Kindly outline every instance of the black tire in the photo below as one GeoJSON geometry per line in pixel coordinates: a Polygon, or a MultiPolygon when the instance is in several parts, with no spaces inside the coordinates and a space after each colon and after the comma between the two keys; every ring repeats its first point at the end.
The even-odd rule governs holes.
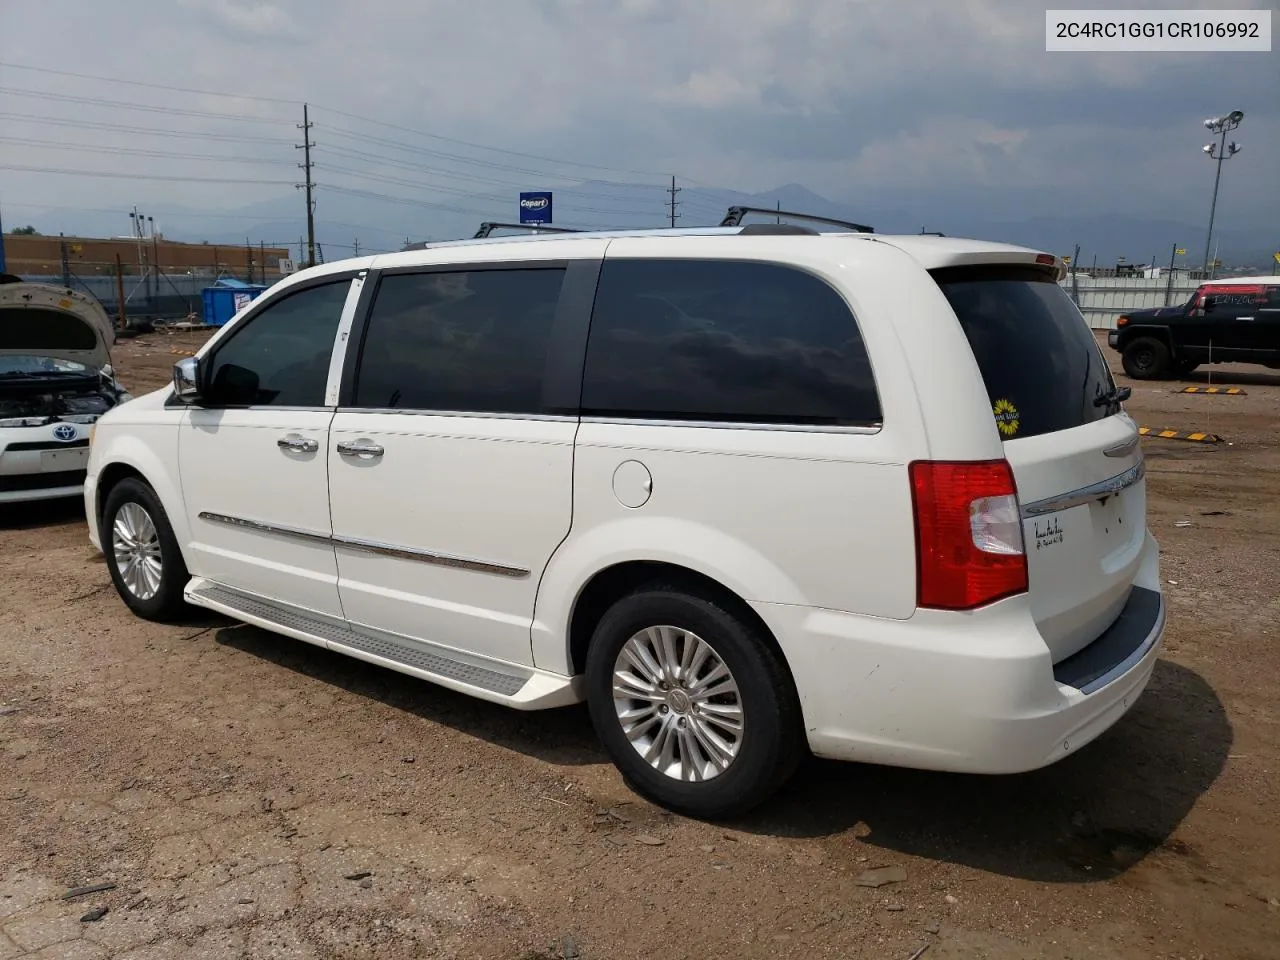
{"type": "Polygon", "coordinates": [[[100,526],[100,536],[110,576],[117,591],[124,602],[137,616],[149,620],[164,622],[178,618],[189,611],[182,594],[190,577],[167,514],[152,488],[139,479],[130,477],[121,481],[110,490],[103,508],[100,526]],[[144,512],[154,528],[159,560],[159,579],[153,593],[145,587],[131,586],[116,556],[116,522],[131,506],[144,512]]]}
{"type": "Polygon", "coordinates": [[[1127,344],[1122,355],[1122,364],[1127,375],[1134,379],[1142,380],[1153,379],[1162,379],[1168,376],[1171,362],[1169,349],[1165,343],[1153,337],[1139,337],[1127,344]]]}
{"type": "MultiPolygon", "coordinates": [[[[734,614],[714,599],[686,592],[672,585],[652,584],[620,599],[607,611],[597,626],[589,649],[585,673],[588,705],[598,737],[630,786],[640,794],[673,811],[697,817],[713,819],[738,815],[763,802],[787,781],[806,752],[799,702],[788,669],[758,625],[734,614]],[[615,664],[622,648],[639,632],[656,626],[672,626],[692,633],[708,644],[731,673],[743,719],[738,752],[719,774],[695,783],[677,778],[656,769],[641,755],[626,734],[616,712],[613,693],[615,664]]],[[[668,706],[664,714],[684,729],[684,717],[668,706]]],[[[706,722],[688,714],[690,724],[706,722]]]]}
{"type": "Polygon", "coordinates": [[[1174,368],[1175,373],[1180,376],[1186,376],[1194,372],[1200,366],[1199,362],[1187,360],[1180,360],[1175,363],[1174,368]]]}

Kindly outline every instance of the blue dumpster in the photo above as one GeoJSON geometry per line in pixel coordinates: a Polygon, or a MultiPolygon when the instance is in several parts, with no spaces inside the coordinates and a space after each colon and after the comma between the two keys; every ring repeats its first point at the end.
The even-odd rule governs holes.
{"type": "Polygon", "coordinates": [[[222,326],[267,288],[263,285],[248,283],[230,278],[224,278],[212,286],[204,288],[202,292],[203,310],[203,322],[207,325],[222,326]]]}

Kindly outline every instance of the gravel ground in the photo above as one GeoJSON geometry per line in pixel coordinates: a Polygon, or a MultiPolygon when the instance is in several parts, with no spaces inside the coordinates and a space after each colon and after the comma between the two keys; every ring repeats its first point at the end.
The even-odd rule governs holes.
{"type": "MultiPolygon", "coordinates": [[[[1280,375],[1260,368],[1215,369],[1214,381],[1244,386],[1247,397],[1179,395],[1170,384],[1137,384],[1129,409],[1145,426],[1211,430],[1229,441],[1217,446],[1148,439],[1150,522],[1162,544],[1171,609],[1167,648],[1145,696],[1122,722],[1085,750],[1044,771],[1007,778],[965,777],[810,761],[780,798],[746,819],[719,826],[670,816],[632,796],[603,757],[582,708],[530,715],[508,711],[297,642],[200,614],[178,627],[144,623],[128,615],[88,543],[78,503],[7,509],[0,521],[0,958],[431,957],[502,958],[805,957],[908,959],[927,944],[926,958],[1280,958],[1280,811],[1275,786],[1280,750],[1276,708],[1280,603],[1280,375]],[[896,866],[904,879],[877,888],[862,884],[866,870],[896,866]],[[114,888],[64,898],[70,888],[107,883],[114,888]]],[[[137,392],[164,382],[176,351],[200,342],[194,335],[144,337],[116,347],[121,378],[137,392]]]]}

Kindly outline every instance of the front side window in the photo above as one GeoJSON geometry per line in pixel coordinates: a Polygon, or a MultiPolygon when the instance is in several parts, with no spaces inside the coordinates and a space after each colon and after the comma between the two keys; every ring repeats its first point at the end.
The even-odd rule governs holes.
{"type": "Polygon", "coordinates": [[[264,306],[213,353],[207,380],[209,399],[214,405],[263,405],[313,407],[323,406],[334,341],[351,281],[343,280],[288,294],[264,306]]]}
{"type": "Polygon", "coordinates": [[[379,409],[524,414],[544,412],[542,393],[552,328],[566,271],[561,267],[441,271],[387,275],[380,280],[368,322],[353,399],[354,407],[379,409]]]}
{"type": "Polygon", "coordinates": [[[651,419],[822,425],[874,425],[882,418],[868,355],[850,308],[835,290],[817,277],[784,265],[749,261],[674,260],[608,260],[603,264],[590,329],[582,402],[585,414],[651,419]]]}

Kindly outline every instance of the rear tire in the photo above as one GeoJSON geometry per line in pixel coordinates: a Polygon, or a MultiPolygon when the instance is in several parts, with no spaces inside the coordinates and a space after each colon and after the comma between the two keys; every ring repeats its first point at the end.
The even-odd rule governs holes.
{"type": "Polygon", "coordinates": [[[190,578],[166,512],[152,488],[137,478],[130,477],[119,482],[108,494],[100,522],[100,536],[110,576],[120,596],[130,610],[143,619],[164,622],[178,618],[188,609],[183,597],[185,587],[190,578]]]}
{"type": "Polygon", "coordinates": [[[738,815],[768,799],[791,775],[806,752],[799,702],[788,669],[760,626],[726,609],[718,600],[655,583],[617,601],[599,621],[591,641],[585,671],[588,705],[597,734],[620,772],[636,792],[673,811],[701,818],[720,818],[738,815]]]}
{"type": "Polygon", "coordinates": [[[1127,344],[1122,353],[1122,364],[1127,375],[1137,380],[1160,379],[1167,377],[1170,369],[1170,349],[1161,341],[1152,337],[1139,337],[1127,344]]]}

